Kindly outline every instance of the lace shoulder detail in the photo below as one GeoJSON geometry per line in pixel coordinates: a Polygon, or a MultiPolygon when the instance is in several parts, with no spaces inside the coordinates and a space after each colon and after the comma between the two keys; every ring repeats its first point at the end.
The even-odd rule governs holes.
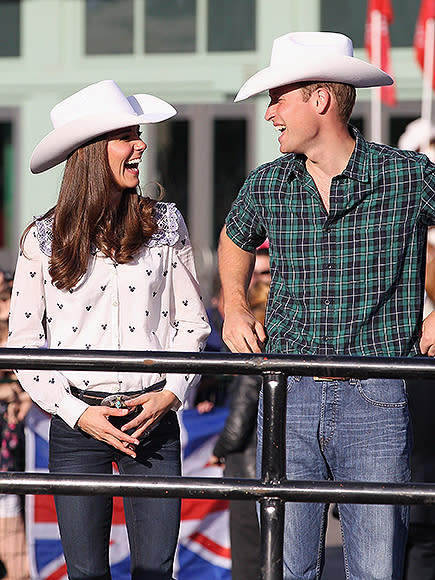
{"type": "MultiPolygon", "coordinates": [[[[176,244],[180,238],[180,234],[183,238],[184,221],[179,211],[174,203],[157,202],[154,207],[157,220],[158,229],[155,234],[148,239],[145,245],[149,247],[153,247],[165,245],[172,246],[176,244]]],[[[52,249],[52,232],[54,217],[53,215],[43,219],[35,216],[36,234],[40,249],[44,254],[50,257],[52,249]]],[[[92,248],[90,253],[95,253],[96,249],[92,248]]]]}
{"type": "Polygon", "coordinates": [[[54,219],[53,215],[43,219],[40,218],[43,216],[35,217],[34,216],[36,228],[36,235],[39,245],[40,249],[42,253],[49,257],[51,256],[52,242],[52,231],[54,219]]]}
{"type": "Polygon", "coordinates": [[[149,247],[153,247],[165,245],[172,246],[176,244],[180,237],[180,225],[184,222],[179,211],[174,203],[157,202],[154,207],[154,211],[156,216],[158,229],[147,241],[145,245],[149,247]]]}

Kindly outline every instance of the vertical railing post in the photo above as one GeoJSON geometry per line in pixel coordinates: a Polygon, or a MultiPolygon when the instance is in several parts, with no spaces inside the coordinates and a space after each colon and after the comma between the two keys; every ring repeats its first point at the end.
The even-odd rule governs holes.
{"type": "MultiPolygon", "coordinates": [[[[262,453],[262,483],[267,484],[280,483],[285,477],[285,427],[287,383],[286,375],[279,373],[263,373],[263,430],[262,453]]],[[[274,498],[268,498],[260,501],[261,543],[261,580],[283,580],[283,558],[284,518],[285,502],[274,498]]]]}

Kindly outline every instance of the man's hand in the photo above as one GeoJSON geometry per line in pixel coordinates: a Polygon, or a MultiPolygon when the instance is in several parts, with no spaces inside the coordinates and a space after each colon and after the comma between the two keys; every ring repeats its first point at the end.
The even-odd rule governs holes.
{"type": "Polygon", "coordinates": [[[223,327],[223,340],[231,351],[237,353],[261,353],[266,339],[265,331],[262,325],[247,308],[241,308],[237,309],[229,308],[226,312],[223,327]]]}
{"type": "Polygon", "coordinates": [[[247,292],[255,260],[255,254],[242,250],[227,236],[225,226],[221,232],[218,250],[219,258],[219,269],[224,297],[224,309],[223,340],[232,352],[241,353],[261,353],[266,338],[263,326],[252,314],[247,303],[247,292]]]}
{"type": "Polygon", "coordinates": [[[77,424],[80,429],[96,439],[109,444],[120,451],[134,458],[136,457],[134,446],[140,444],[138,439],[123,432],[112,425],[108,419],[109,416],[118,417],[123,417],[128,414],[128,409],[118,409],[105,406],[89,406],[82,414],[79,418],[77,424]]]}
{"type": "Polygon", "coordinates": [[[121,427],[123,432],[131,429],[135,429],[131,436],[138,438],[151,428],[157,425],[159,421],[168,411],[172,409],[177,402],[179,403],[178,399],[175,394],[168,390],[164,390],[157,392],[145,393],[134,398],[126,400],[125,403],[131,410],[141,406],[143,410],[133,419],[121,427]]]}
{"type": "Polygon", "coordinates": [[[422,354],[426,354],[429,356],[435,356],[435,311],[434,311],[426,317],[423,322],[422,329],[420,344],[420,349],[422,354]]]}

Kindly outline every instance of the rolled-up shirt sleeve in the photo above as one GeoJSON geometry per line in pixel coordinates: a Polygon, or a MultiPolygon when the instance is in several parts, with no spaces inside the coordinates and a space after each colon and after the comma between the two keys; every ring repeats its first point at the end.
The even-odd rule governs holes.
{"type": "Polygon", "coordinates": [[[242,249],[249,252],[255,252],[256,248],[263,243],[266,237],[266,232],[263,226],[263,220],[261,215],[257,210],[251,186],[251,173],[247,178],[228,214],[226,220],[226,232],[229,238],[238,246],[242,249]]]}
{"type": "MultiPolygon", "coordinates": [[[[44,348],[46,344],[45,320],[46,310],[46,300],[45,287],[47,282],[44,277],[42,261],[42,256],[36,236],[36,228],[32,227],[26,236],[23,249],[19,252],[14,279],[11,301],[11,311],[9,321],[9,334],[7,346],[11,348],[44,348]]],[[[81,414],[86,410],[87,406],[69,393],[69,383],[65,376],[58,371],[32,370],[17,370],[16,373],[19,381],[23,388],[40,407],[49,413],[59,415],[69,426],[74,427],[81,414]]]]}

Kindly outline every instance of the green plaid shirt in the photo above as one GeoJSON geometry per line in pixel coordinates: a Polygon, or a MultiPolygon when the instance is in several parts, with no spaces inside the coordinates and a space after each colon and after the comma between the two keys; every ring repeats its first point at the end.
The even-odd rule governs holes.
{"type": "Polygon", "coordinates": [[[330,213],[326,212],[312,178],[305,168],[304,157],[290,154],[259,167],[248,176],[226,220],[228,236],[242,249],[252,252],[269,237],[272,279],[266,321],[269,352],[328,355],[405,356],[418,353],[418,340],[422,314],[427,226],[435,224],[435,166],[424,156],[365,141],[355,129],[356,146],[344,172],[333,178],[330,193],[330,213]]]}

